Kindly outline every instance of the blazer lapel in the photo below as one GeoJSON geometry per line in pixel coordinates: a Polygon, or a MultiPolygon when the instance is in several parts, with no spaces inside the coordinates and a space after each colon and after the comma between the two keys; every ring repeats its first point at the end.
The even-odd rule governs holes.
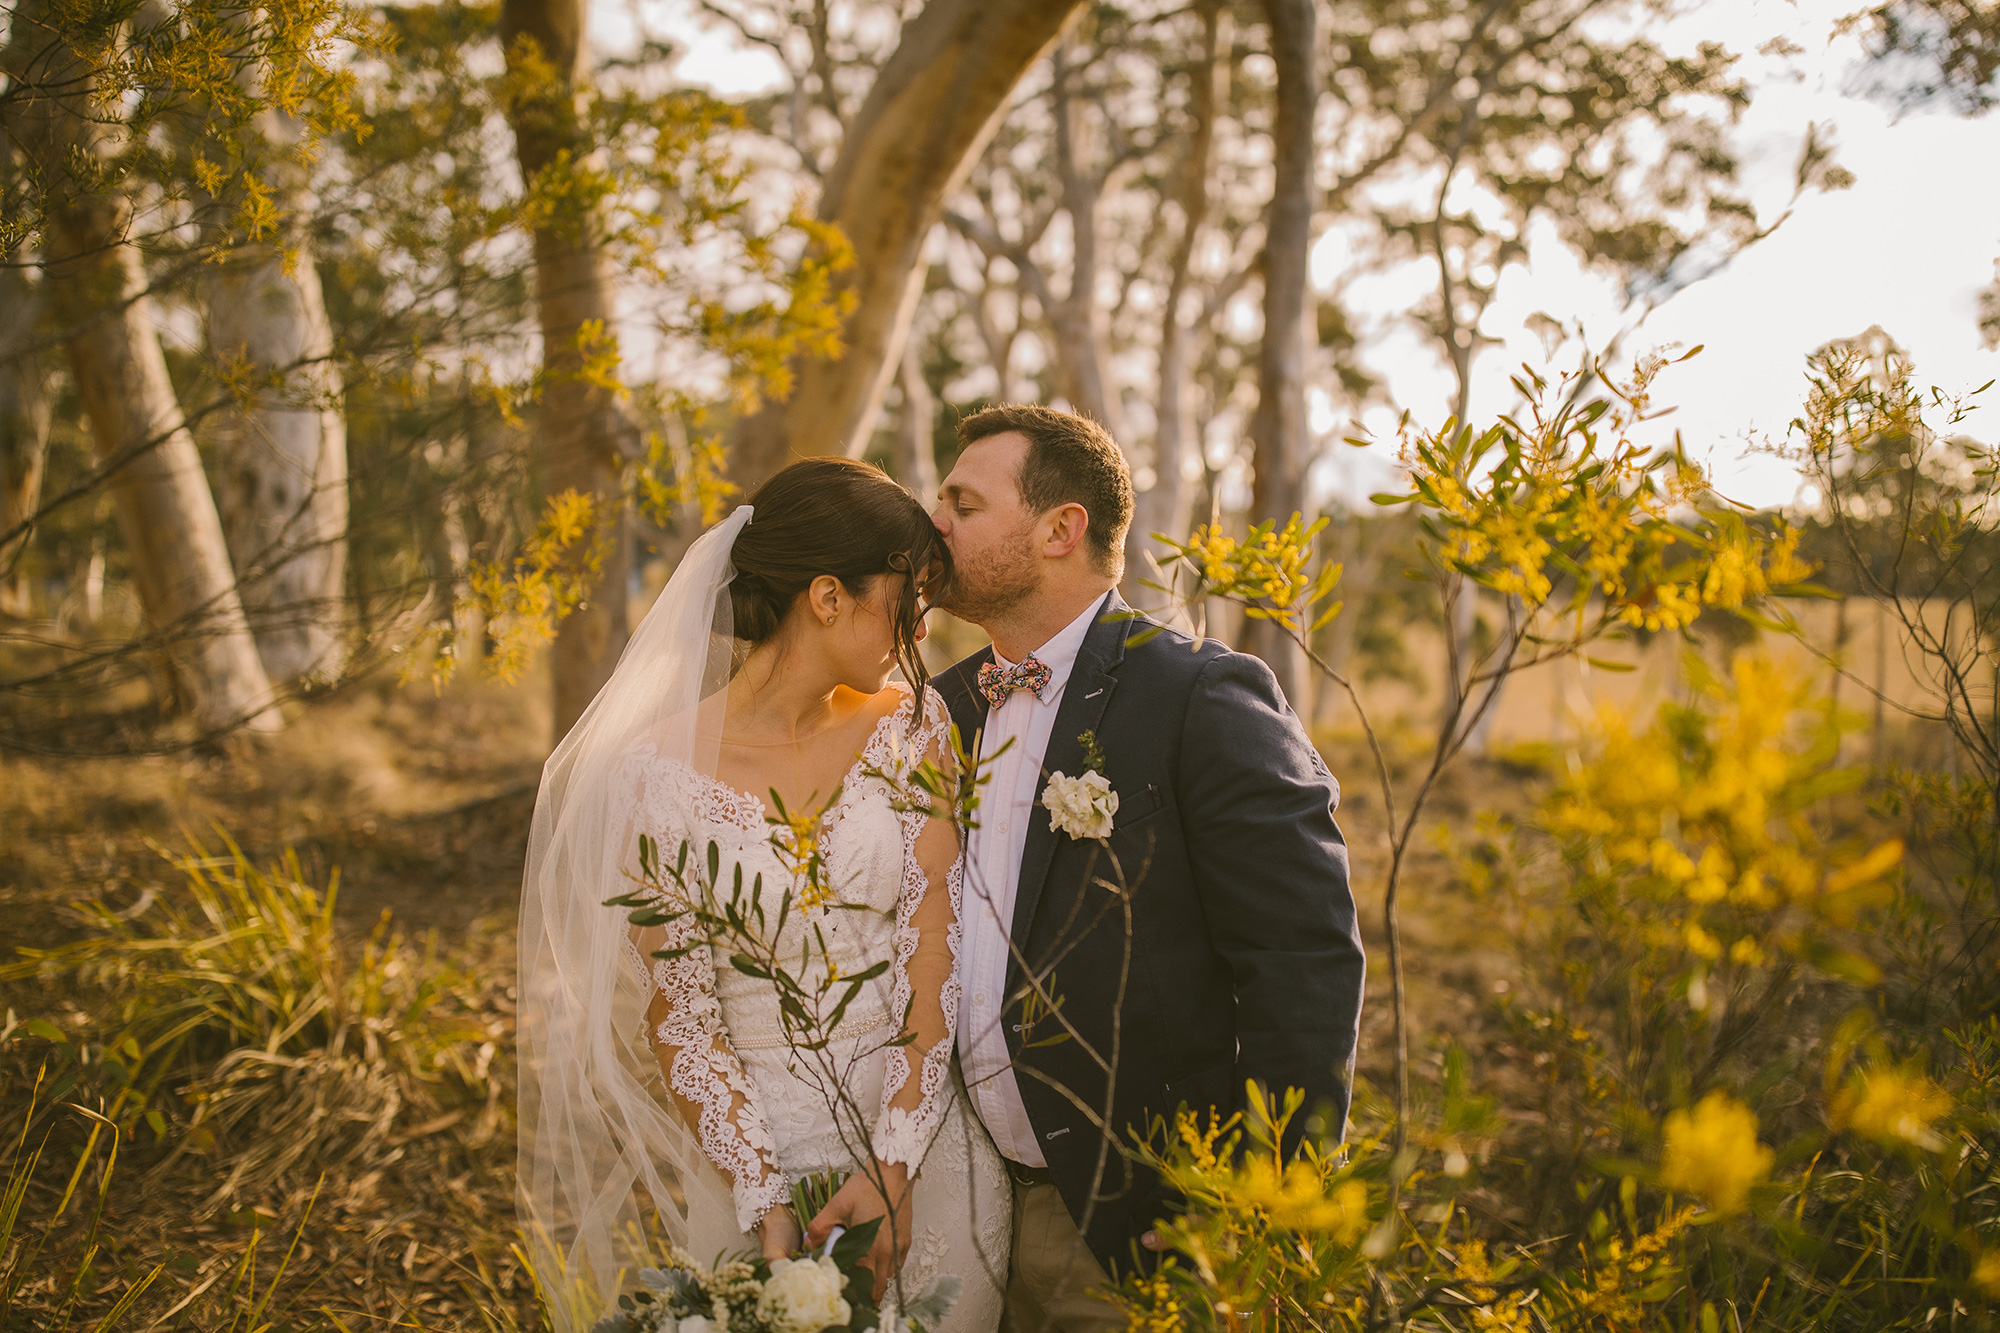
{"type": "Polygon", "coordinates": [[[1016,944],[1025,945],[1060,838],[1039,808],[1050,774],[1059,771],[1073,777],[1083,772],[1083,748],[1078,737],[1097,728],[1117,683],[1115,672],[1124,658],[1126,639],[1132,623],[1130,609],[1114,589],[1105,599],[1078,652],[1054,722],[1036,786],[1035,810],[1030,813],[1010,932],[1016,944]]]}
{"type": "Polygon", "coordinates": [[[983,665],[993,660],[993,649],[989,646],[956,664],[934,680],[959,731],[962,744],[976,757],[978,752],[978,737],[990,710],[989,702],[978,688],[978,672],[983,665]]]}

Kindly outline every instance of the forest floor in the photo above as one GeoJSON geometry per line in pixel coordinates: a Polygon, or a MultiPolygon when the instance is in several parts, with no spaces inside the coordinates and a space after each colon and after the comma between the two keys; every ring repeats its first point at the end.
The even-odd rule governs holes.
{"type": "MultiPolygon", "coordinates": [[[[338,870],[337,922],[357,955],[383,920],[466,980],[457,993],[511,1047],[512,944],[519,877],[547,726],[542,683],[461,682],[441,691],[383,680],[301,709],[281,735],[238,739],[211,751],[117,760],[6,760],[0,791],[0,899],[9,947],[46,948],[88,936],[94,928],[80,906],[90,899],[121,908],[175,892],[183,878],[166,856],[220,850],[225,834],[256,864],[296,850],[306,883],[325,886],[338,870]]],[[[131,1145],[91,1281],[110,1294],[156,1262],[169,1267],[128,1326],[142,1329],[190,1292],[213,1297],[252,1250],[268,1273],[296,1231],[302,1247],[267,1315],[342,1310],[348,1323],[403,1319],[433,1328],[477,1328],[527,1314],[530,1290],[511,1253],[512,1121],[460,1112],[399,1129],[388,1170],[328,1165],[317,1216],[301,1225],[306,1178],[220,1211],[202,1206],[218,1169],[196,1155],[131,1145]]],[[[1435,839],[1419,836],[1413,849],[1401,905],[1414,1055],[1421,1071],[1439,1067],[1447,1040],[1489,1052],[1504,1041],[1490,1018],[1515,964],[1504,928],[1457,888],[1435,839]]],[[[1350,843],[1370,970],[1359,1060],[1361,1078],[1384,1091],[1392,1085],[1394,1040],[1381,905],[1386,855],[1372,764],[1352,741],[1327,737],[1323,746],[1345,789],[1340,819],[1350,843]]],[[[1461,826],[1485,809],[1523,810],[1540,784],[1531,769],[1464,763],[1440,785],[1423,824],[1461,826]]],[[[0,1121],[16,1136],[43,1042],[0,1042],[0,1121]]],[[[88,999],[9,983],[0,996],[20,1020],[41,1015],[82,1025],[88,999]]],[[[24,1217],[49,1226],[60,1179],[31,1190],[24,1217]]],[[[503,1053],[492,1076],[510,1082],[511,1065],[503,1053]]],[[[77,1205],[56,1229],[77,1230],[77,1205]]],[[[86,1293],[75,1312],[99,1308],[86,1293]]]]}

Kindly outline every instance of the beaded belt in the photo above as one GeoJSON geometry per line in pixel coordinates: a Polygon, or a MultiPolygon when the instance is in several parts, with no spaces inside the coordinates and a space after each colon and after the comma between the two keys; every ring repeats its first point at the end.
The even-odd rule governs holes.
{"type": "MultiPolygon", "coordinates": [[[[739,1035],[730,1032],[730,1045],[737,1051],[754,1051],[788,1049],[795,1045],[794,1039],[781,1027],[766,1033],[739,1035]]],[[[892,1025],[888,1013],[879,1011],[872,1015],[857,1015],[850,1011],[830,1035],[831,1039],[852,1039],[892,1025]]]]}

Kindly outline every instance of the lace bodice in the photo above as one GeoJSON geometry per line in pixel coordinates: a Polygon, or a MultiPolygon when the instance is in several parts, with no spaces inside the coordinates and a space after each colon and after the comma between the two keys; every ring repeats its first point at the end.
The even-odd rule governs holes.
{"type": "Polygon", "coordinates": [[[931,819],[922,810],[896,809],[916,794],[903,777],[927,753],[934,759],[950,723],[941,699],[928,691],[923,727],[916,726],[913,695],[878,722],[822,822],[819,843],[834,901],[781,913],[776,909],[792,877],[773,844],[763,802],[637,743],[628,756],[638,831],[652,835],[669,867],[686,840],[691,874],[715,843],[723,900],[740,868],[746,899],[760,874],[769,936],[779,956],[808,961],[790,969],[810,994],[829,966],[850,977],[886,960],[888,971],[864,985],[831,1029],[825,1025],[845,988],[835,985],[809,1033],[829,1038],[823,1050],[794,1050],[774,982],[744,974],[731,963],[732,947],[714,940],[671,961],[650,955],[699,943],[690,919],[631,935],[628,954],[654,995],[650,1039],[669,1088],[685,1109],[697,1110],[701,1150],[731,1179],[740,1227],[751,1232],[766,1211],[789,1198],[788,1144],[820,1128],[820,1138],[917,1169],[939,1124],[956,1021],[959,865],[955,858],[938,886],[919,863],[918,843],[931,819]],[[867,1124],[843,1124],[880,1072],[867,1124]]]}

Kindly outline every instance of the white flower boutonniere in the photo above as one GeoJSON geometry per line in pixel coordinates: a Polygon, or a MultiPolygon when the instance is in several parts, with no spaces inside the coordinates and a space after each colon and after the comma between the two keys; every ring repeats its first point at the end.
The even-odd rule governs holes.
{"type": "Polygon", "coordinates": [[[1100,772],[1087,772],[1077,777],[1069,777],[1058,771],[1051,774],[1041,803],[1051,812],[1051,829],[1067,833],[1073,838],[1103,839],[1109,836],[1120,798],[1100,772]]]}
{"type": "Polygon", "coordinates": [[[1119,797],[1101,771],[1104,761],[1093,734],[1085,731],[1079,738],[1085,749],[1087,770],[1078,777],[1070,777],[1058,770],[1051,774],[1040,803],[1050,811],[1052,830],[1066,833],[1074,839],[1106,839],[1112,830],[1114,817],[1119,807],[1119,797]]]}

